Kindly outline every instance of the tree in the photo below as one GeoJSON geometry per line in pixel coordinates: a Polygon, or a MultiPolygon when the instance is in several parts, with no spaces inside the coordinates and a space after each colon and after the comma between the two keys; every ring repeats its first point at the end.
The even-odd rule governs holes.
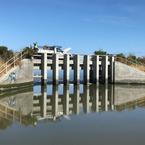
{"type": "Polygon", "coordinates": [[[26,53],[24,57],[26,58],[30,58],[29,59],[33,56],[35,52],[33,48],[31,47],[26,47],[23,49],[23,53],[26,53]]]}
{"type": "Polygon", "coordinates": [[[138,57],[137,60],[143,64],[145,64],[145,57],[138,57]]]}
{"type": "Polygon", "coordinates": [[[100,49],[96,51],[93,53],[96,55],[107,55],[107,52],[102,49],[100,49]]]}
{"type": "Polygon", "coordinates": [[[125,58],[125,55],[123,53],[120,53],[116,54],[116,57],[125,58]]]}
{"type": "Polygon", "coordinates": [[[135,55],[130,53],[127,58],[131,60],[136,60],[137,58],[135,55]]]}
{"type": "Polygon", "coordinates": [[[5,61],[6,61],[13,57],[14,55],[13,51],[8,49],[6,46],[0,46],[0,58],[5,61]]]}

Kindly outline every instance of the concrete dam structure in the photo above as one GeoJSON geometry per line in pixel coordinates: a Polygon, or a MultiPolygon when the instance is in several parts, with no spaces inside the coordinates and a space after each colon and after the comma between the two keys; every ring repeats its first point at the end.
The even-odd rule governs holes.
{"type": "Polygon", "coordinates": [[[34,55],[33,59],[34,69],[42,70],[41,71],[41,80],[43,84],[46,83],[49,76],[48,75],[48,71],[51,70],[52,70],[52,78],[53,76],[52,83],[55,84],[59,84],[59,71],[62,70],[63,72],[63,83],[66,84],[71,83],[75,84],[79,84],[81,83],[80,79],[81,75],[84,75],[83,76],[83,83],[86,84],[92,83],[95,84],[104,83],[102,84],[114,83],[114,56],[110,56],[106,55],[105,56],[93,55],[76,55],[64,54],[66,55],[55,54],[51,55],[46,53],[41,53],[43,54],[38,54],[34,55]],[[70,75],[71,69],[73,72],[73,81],[70,82],[70,75]],[[81,69],[84,72],[81,74],[81,69]]]}
{"type": "Polygon", "coordinates": [[[1,85],[6,84],[6,85],[8,84],[23,83],[33,82],[33,61],[30,59],[23,59],[19,65],[14,65],[16,66],[12,68],[0,77],[0,83],[1,85]],[[13,73],[15,73],[16,77],[16,79],[14,82],[10,77],[10,75],[13,73]]]}
{"type": "Polygon", "coordinates": [[[40,80],[44,84],[50,80],[51,80],[51,84],[57,84],[61,83],[66,84],[72,83],[73,84],[81,84],[79,83],[88,84],[90,83],[95,84],[100,84],[98,83],[104,84],[115,83],[115,84],[119,83],[130,84],[145,84],[145,72],[138,69],[114,60],[114,56],[110,56],[106,55],[107,56],[89,55],[80,55],[64,54],[66,55],[55,54],[51,55],[46,53],[38,53],[34,55],[32,59],[22,59],[20,65],[16,65],[4,74],[0,76],[0,84],[2,85],[6,84],[6,85],[32,82],[36,80],[40,80]],[[10,74],[14,72],[16,75],[16,79],[17,80],[13,81],[10,79],[10,74]],[[39,71],[39,75],[35,74],[35,71],[39,71]],[[49,73],[47,72],[51,72],[51,76],[49,73]],[[62,73],[60,77],[60,72],[62,72],[62,73]],[[60,79],[61,76],[61,80],[60,79]]]}
{"type": "MultiPolygon", "coordinates": [[[[39,54],[35,54],[33,58],[33,61],[34,69],[41,71],[41,75],[38,77],[41,78],[42,83],[46,83],[49,77],[52,77],[52,84],[56,84],[60,83],[60,79],[59,72],[63,70],[63,74],[61,83],[68,84],[68,83],[79,84],[81,83],[86,84],[92,83],[95,84],[99,84],[99,83],[103,84],[107,84],[111,83],[111,84],[115,83],[134,84],[145,84],[145,72],[138,69],[114,60],[114,56],[110,55],[98,56],[100,55],[72,55],[68,54],[62,55],[57,54],[51,55],[46,53],[43,53],[39,54]],[[47,72],[49,71],[53,72],[52,73],[52,76],[49,76],[47,72]],[[73,80],[70,80],[71,76],[73,77],[73,80]],[[83,78],[81,81],[81,76],[83,76],[83,78]],[[83,73],[80,72],[82,71],[83,73]]],[[[34,76],[34,78],[37,78],[38,76],[34,76]]]]}

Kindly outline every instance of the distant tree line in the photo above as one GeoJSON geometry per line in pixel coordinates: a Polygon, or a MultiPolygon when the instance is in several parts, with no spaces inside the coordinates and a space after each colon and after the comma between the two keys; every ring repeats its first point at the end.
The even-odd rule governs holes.
{"type": "MultiPolygon", "coordinates": [[[[139,57],[131,53],[127,55],[126,55],[123,53],[117,53],[119,54],[115,54],[116,59],[119,58],[117,59],[121,58],[129,60],[136,62],[141,62],[139,63],[145,64],[145,56],[139,57]]],[[[109,55],[109,53],[106,53],[108,52],[102,49],[98,49],[100,50],[97,50],[93,53],[96,55],[109,55]]]]}
{"type": "MultiPolygon", "coordinates": [[[[7,47],[5,46],[0,46],[0,60],[1,62],[5,62],[12,58],[15,54],[17,52],[15,52],[7,47]]],[[[24,58],[31,58],[33,56],[34,52],[33,48],[31,47],[26,47],[22,49],[22,52],[25,53],[25,54],[24,58]]]]}
{"type": "Polygon", "coordinates": [[[35,51],[32,47],[32,46],[28,47],[23,48],[23,53],[25,53],[25,58],[27,58],[31,59],[35,52],[35,51]]]}
{"type": "Polygon", "coordinates": [[[4,46],[0,46],[0,57],[1,61],[6,61],[13,57],[14,56],[14,52],[11,50],[7,48],[9,47],[4,46]]]}
{"type": "MultiPolygon", "coordinates": [[[[0,61],[4,61],[5,62],[7,61],[15,55],[15,52],[8,48],[9,47],[4,46],[0,46],[0,61]]],[[[127,55],[127,56],[123,53],[119,53],[115,55],[117,59],[118,58],[122,58],[131,60],[141,62],[139,63],[144,63],[145,65],[145,56],[141,57],[137,57],[136,55],[132,54],[127,55]]],[[[32,46],[28,47],[28,46],[22,49],[23,53],[25,53],[25,56],[23,57],[28,58],[30,59],[33,55],[35,52],[32,46]]],[[[108,52],[102,49],[99,49],[95,51],[94,54],[97,55],[105,55],[109,54],[108,52]]]]}

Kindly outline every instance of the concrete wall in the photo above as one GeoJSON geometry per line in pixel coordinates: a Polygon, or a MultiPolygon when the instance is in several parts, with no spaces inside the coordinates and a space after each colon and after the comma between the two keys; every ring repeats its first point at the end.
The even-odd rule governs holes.
{"type": "Polygon", "coordinates": [[[32,76],[33,72],[33,62],[29,59],[24,59],[22,62],[21,68],[20,66],[19,68],[16,72],[17,76],[17,82],[26,82],[33,81],[33,74],[32,76]]]}
{"type": "Polygon", "coordinates": [[[13,95],[9,97],[6,97],[2,99],[0,99],[0,102],[5,104],[6,105],[7,105],[14,108],[19,111],[20,110],[21,110],[23,115],[27,115],[31,113],[33,109],[33,92],[27,92],[25,93],[21,93],[14,96],[13,95]]]}
{"type": "Polygon", "coordinates": [[[4,84],[19,83],[29,82],[33,81],[33,74],[32,76],[33,72],[33,62],[29,59],[23,59],[21,63],[21,65],[17,66],[14,68],[13,68],[6,74],[4,76],[0,78],[0,84],[4,84]],[[12,82],[9,77],[10,73],[11,73],[14,72],[16,73],[16,82],[12,82]]]}
{"type": "Polygon", "coordinates": [[[119,105],[134,101],[139,100],[137,99],[145,98],[145,86],[143,85],[115,85],[114,88],[115,86],[114,93],[114,105],[119,105]]]}
{"type": "Polygon", "coordinates": [[[138,83],[143,84],[141,83],[145,84],[145,72],[139,70],[134,68],[122,63],[116,61],[115,64],[115,83],[138,83]]]}

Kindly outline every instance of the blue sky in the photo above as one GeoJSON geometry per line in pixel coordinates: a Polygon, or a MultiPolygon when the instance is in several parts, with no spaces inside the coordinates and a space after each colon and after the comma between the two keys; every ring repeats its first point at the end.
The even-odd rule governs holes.
{"type": "Polygon", "coordinates": [[[111,53],[117,53],[122,52],[126,54],[131,53],[142,56],[145,55],[145,0],[0,0],[0,45],[5,45],[14,50],[19,50],[19,49],[29,45],[36,41],[41,45],[47,44],[54,45],[52,44],[60,45],[64,47],[71,47],[73,53],[90,54],[97,50],[101,48],[111,53]]]}

